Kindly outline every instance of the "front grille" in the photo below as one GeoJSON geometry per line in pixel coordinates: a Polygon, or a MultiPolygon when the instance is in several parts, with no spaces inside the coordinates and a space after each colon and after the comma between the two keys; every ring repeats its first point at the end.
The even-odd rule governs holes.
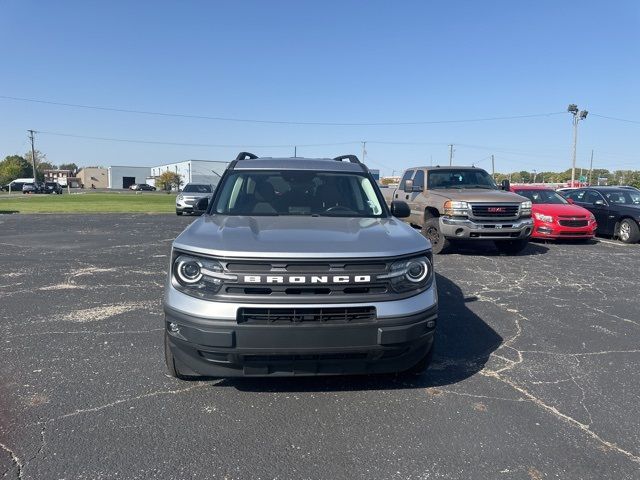
{"type": "Polygon", "coordinates": [[[331,308],[239,308],[237,315],[237,322],[244,324],[282,324],[305,323],[343,323],[366,322],[375,320],[376,316],[376,311],[375,307],[333,307],[331,308]]]}
{"type": "Polygon", "coordinates": [[[472,216],[479,218],[504,218],[517,217],[519,210],[519,204],[472,204],[472,216]]]}
{"type": "Polygon", "coordinates": [[[569,227],[584,227],[588,225],[588,220],[566,220],[560,219],[558,223],[562,226],[569,227]]]}

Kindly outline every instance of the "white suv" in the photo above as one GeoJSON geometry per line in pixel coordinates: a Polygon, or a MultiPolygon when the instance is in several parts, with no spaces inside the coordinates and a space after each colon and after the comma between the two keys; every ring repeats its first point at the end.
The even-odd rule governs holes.
{"type": "Polygon", "coordinates": [[[176,197],[176,214],[181,215],[184,213],[194,213],[196,210],[196,205],[199,199],[207,197],[211,198],[213,193],[214,187],[210,184],[192,183],[188,183],[176,197]]]}

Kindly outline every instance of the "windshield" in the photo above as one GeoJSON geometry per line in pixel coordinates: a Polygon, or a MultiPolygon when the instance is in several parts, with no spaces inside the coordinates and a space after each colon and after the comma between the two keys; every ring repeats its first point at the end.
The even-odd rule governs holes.
{"type": "Polygon", "coordinates": [[[483,170],[477,169],[448,169],[444,170],[428,171],[428,189],[445,189],[456,188],[460,189],[469,188],[497,189],[497,186],[491,176],[483,170]]]}
{"type": "Polygon", "coordinates": [[[525,197],[531,200],[533,204],[568,204],[568,202],[561,196],[557,193],[551,190],[535,189],[531,189],[527,190],[514,190],[517,194],[525,197]]]}
{"type": "Polygon", "coordinates": [[[631,190],[623,190],[621,189],[612,191],[602,192],[609,203],[616,204],[640,205],[640,192],[636,192],[631,190]]]}
{"type": "Polygon", "coordinates": [[[226,178],[213,207],[214,212],[226,215],[245,215],[262,216],[285,215],[316,216],[373,217],[384,217],[384,212],[374,186],[366,175],[328,172],[296,171],[235,171],[226,178]]]}
{"type": "Polygon", "coordinates": [[[200,184],[188,184],[184,187],[183,192],[188,193],[211,193],[212,189],[210,185],[200,184]]]}

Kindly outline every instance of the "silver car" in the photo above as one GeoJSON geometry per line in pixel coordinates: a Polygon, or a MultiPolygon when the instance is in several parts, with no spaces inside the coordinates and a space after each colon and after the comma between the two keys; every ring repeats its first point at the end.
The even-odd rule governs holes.
{"type": "Polygon", "coordinates": [[[176,198],[176,214],[181,215],[184,213],[194,213],[196,210],[196,205],[199,200],[206,197],[211,199],[214,189],[211,184],[193,183],[188,183],[178,195],[176,198]]]}

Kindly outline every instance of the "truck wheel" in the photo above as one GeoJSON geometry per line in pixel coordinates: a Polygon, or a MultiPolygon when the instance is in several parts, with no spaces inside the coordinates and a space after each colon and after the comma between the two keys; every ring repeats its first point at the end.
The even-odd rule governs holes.
{"type": "Polygon", "coordinates": [[[494,242],[495,246],[500,253],[511,254],[516,254],[520,252],[525,249],[528,243],[528,239],[517,239],[519,240],[497,241],[494,242]]]}
{"type": "Polygon", "coordinates": [[[424,373],[429,367],[432,361],[435,348],[434,349],[434,344],[433,342],[428,352],[414,365],[402,373],[405,375],[419,375],[424,373]]]}
{"type": "Polygon", "coordinates": [[[165,330],[164,335],[164,347],[165,361],[169,375],[172,377],[183,380],[188,380],[192,378],[192,377],[181,374],[177,368],[175,363],[175,359],[171,351],[169,343],[169,335],[165,330]]]}
{"type": "Polygon", "coordinates": [[[627,243],[636,243],[640,238],[640,230],[637,223],[631,219],[625,217],[620,223],[618,229],[618,237],[622,242],[627,243]]]}
{"type": "Polygon", "coordinates": [[[452,244],[447,238],[443,236],[440,230],[439,221],[440,220],[436,217],[425,220],[422,230],[422,234],[428,239],[429,239],[432,245],[432,250],[434,254],[446,253],[446,252],[452,244]]]}

